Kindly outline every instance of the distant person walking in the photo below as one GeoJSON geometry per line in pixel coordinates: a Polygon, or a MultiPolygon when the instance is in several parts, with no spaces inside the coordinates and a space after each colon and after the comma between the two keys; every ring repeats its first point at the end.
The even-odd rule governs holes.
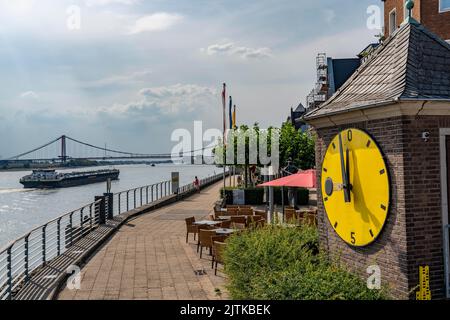
{"type": "Polygon", "coordinates": [[[194,187],[196,188],[197,192],[200,192],[200,182],[197,176],[196,175],[194,182],[194,187]]]}

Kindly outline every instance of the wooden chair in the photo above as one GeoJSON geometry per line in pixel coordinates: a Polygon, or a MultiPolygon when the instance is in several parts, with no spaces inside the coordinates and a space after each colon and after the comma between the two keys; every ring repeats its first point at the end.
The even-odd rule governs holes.
{"type": "MultiPolygon", "coordinates": [[[[213,229],[213,227],[209,225],[200,225],[196,226],[198,231],[197,233],[199,234],[200,230],[209,230],[213,229]]],[[[200,238],[198,235],[197,248],[197,253],[199,252],[200,246],[200,238]]]]}
{"type": "Polygon", "coordinates": [[[228,221],[223,221],[220,225],[221,228],[227,229],[231,228],[232,221],[230,220],[226,220],[228,221]]]}
{"type": "Polygon", "coordinates": [[[256,215],[260,216],[265,220],[267,220],[267,213],[266,211],[258,210],[254,210],[254,215],[256,215]]]}
{"type": "Polygon", "coordinates": [[[298,217],[297,213],[294,208],[285,208],[285,222],[290,223],[298,224],[298,217]]]}
{"type": "Polygon", "coordinates": [[[317,224],[316,215],[312,213],[307,213],[304,215],[303,222],[304,224],[310,226],[317,226],[317,224]]]}
{"type": "Polygon", "coordinates": [[[212,264],[211,268],[213,269],[214,268],[215,256],[215,252],[214,243],[216,242],[225,243],[225,242],[229,237],[229,235],[218,235],[211,237],[213,245],[212,252],[212,264]]]}
{"type": "Polygon", "coordinates": [[[238,209],[239,207],[239,205],[227,205],[226,208],[229,209],[238,209]]]}
{"type": "Polygon", "coordinates": [[[241,231],[246,229],[247,227],[247,225],[243,223],[239,223],[233,222],[231,224],[231,228],[237,230],[241,230],[241,231]]]}
{"type": "Polygon", "coordinates": [[[185,219],[187,232],[186,233],[186,243],[188,243],[188,238],[190,233],[194,234],[194,241],[196,240],[196,236],[198,233],[198,226],[193,224],[195,223],[195,217],[193,217],[185,219]]]}
{"type": "Polygon", "coordinates": [[[230,216],[235,216],[239,214],[239,209],[237,208],[227,208],[227,214],[225,215],[230,216]]]}
{"type": "Polygon", "coordinates": [[[202,258],[203,247],[204,248],[209,248],[210,252],[211,255],[212,253],[212,245],[213,245],[212,241],[212,237],[216,235],[216,232],[212,230],[199,229],[199,240],[200,254],[200,258],[202,258]]]}
{"type": "Polygon", "coordinates": [[[215,274],[217,277],[217,268],[219,263],[223,265],[224,263],[223,254],[226,247],[226,243],[222,242],[218,242],[216,240],[213,244],[214,249],[213,250],[214,253],[213,258],[213,264],[215,264],[215,274]]]}
{"type": "Polygon", "coordinates": [[[254,212],[252,208],[239,208],[239,215],[254,215],[254,212]]]}
{"type": "Polygon", "coordinates": [[[258,222],[265,220],[260,216],[248,216],[247,219],[247,227],[251,229],[255,229],[259,226],[258,222]]]}
{"type": "Polygon", "coordinates": [[[233,223],[245,224],[246,226],[247,222],[247,218],[243,216],[232,216],[230,221],[233,223]]]}

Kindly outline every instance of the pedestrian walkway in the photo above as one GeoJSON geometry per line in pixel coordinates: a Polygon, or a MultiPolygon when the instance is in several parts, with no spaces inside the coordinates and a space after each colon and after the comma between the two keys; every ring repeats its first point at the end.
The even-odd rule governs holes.
{"type": "Polygon", "coordinates": [[[192,234],[187,245],[185,241],[186,232],[185,219],[193,216],[200,219],[213,212],[213,207],[219,196],[219,191],[223,181],[201,191],[201,193],[131,220],[117,231],[115,235],[102,247],[82,269],[81,274],[81,285],[79,290],[70,290],[66,288],[59,294],[58,298],[63,300],[138,299],[178,299],[187,300],[226,299],[227,295],[224,288],[226,278],[220,271],[216,277],[211,267],[211,257],[205,254],[201,260],[196,252],[196,247],[192,234]]]}

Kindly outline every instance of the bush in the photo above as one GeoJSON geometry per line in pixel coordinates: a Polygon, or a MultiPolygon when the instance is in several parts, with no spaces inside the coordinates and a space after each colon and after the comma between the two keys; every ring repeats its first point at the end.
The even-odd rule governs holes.
{"type": "Polygon", "coordinates": [[[225,272],[229,278],[228,289],[233,299],[245,300],[362,300],[383,299],[387,297],[384,291],[370,290],[366,287],[365,281],[335,263],[331,263],[322,255],[318,254],[318,233],[314,227],[303,226],[299,228],[286,228],[274,226],[269,226],[254,231],[250,231],[231,237],[227,242],[227,247],[225,251],[225,272]]]}

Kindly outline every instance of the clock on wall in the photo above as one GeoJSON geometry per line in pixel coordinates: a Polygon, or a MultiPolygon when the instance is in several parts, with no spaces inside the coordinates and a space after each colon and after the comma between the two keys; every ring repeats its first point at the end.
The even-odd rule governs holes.
{"type": "Polygon", "coordinates": [[[386,221],[389,210],[390,194],[390,183],[388,171],[381,151],[375,140],[362,130],[350,128],[342,131],[333,138],[326,152],[322,166],[321,182],[323,203],[329,220],[336,233],[349,245],[360,247],[366,246],[374,242],[381,232],[386,221]]]}

